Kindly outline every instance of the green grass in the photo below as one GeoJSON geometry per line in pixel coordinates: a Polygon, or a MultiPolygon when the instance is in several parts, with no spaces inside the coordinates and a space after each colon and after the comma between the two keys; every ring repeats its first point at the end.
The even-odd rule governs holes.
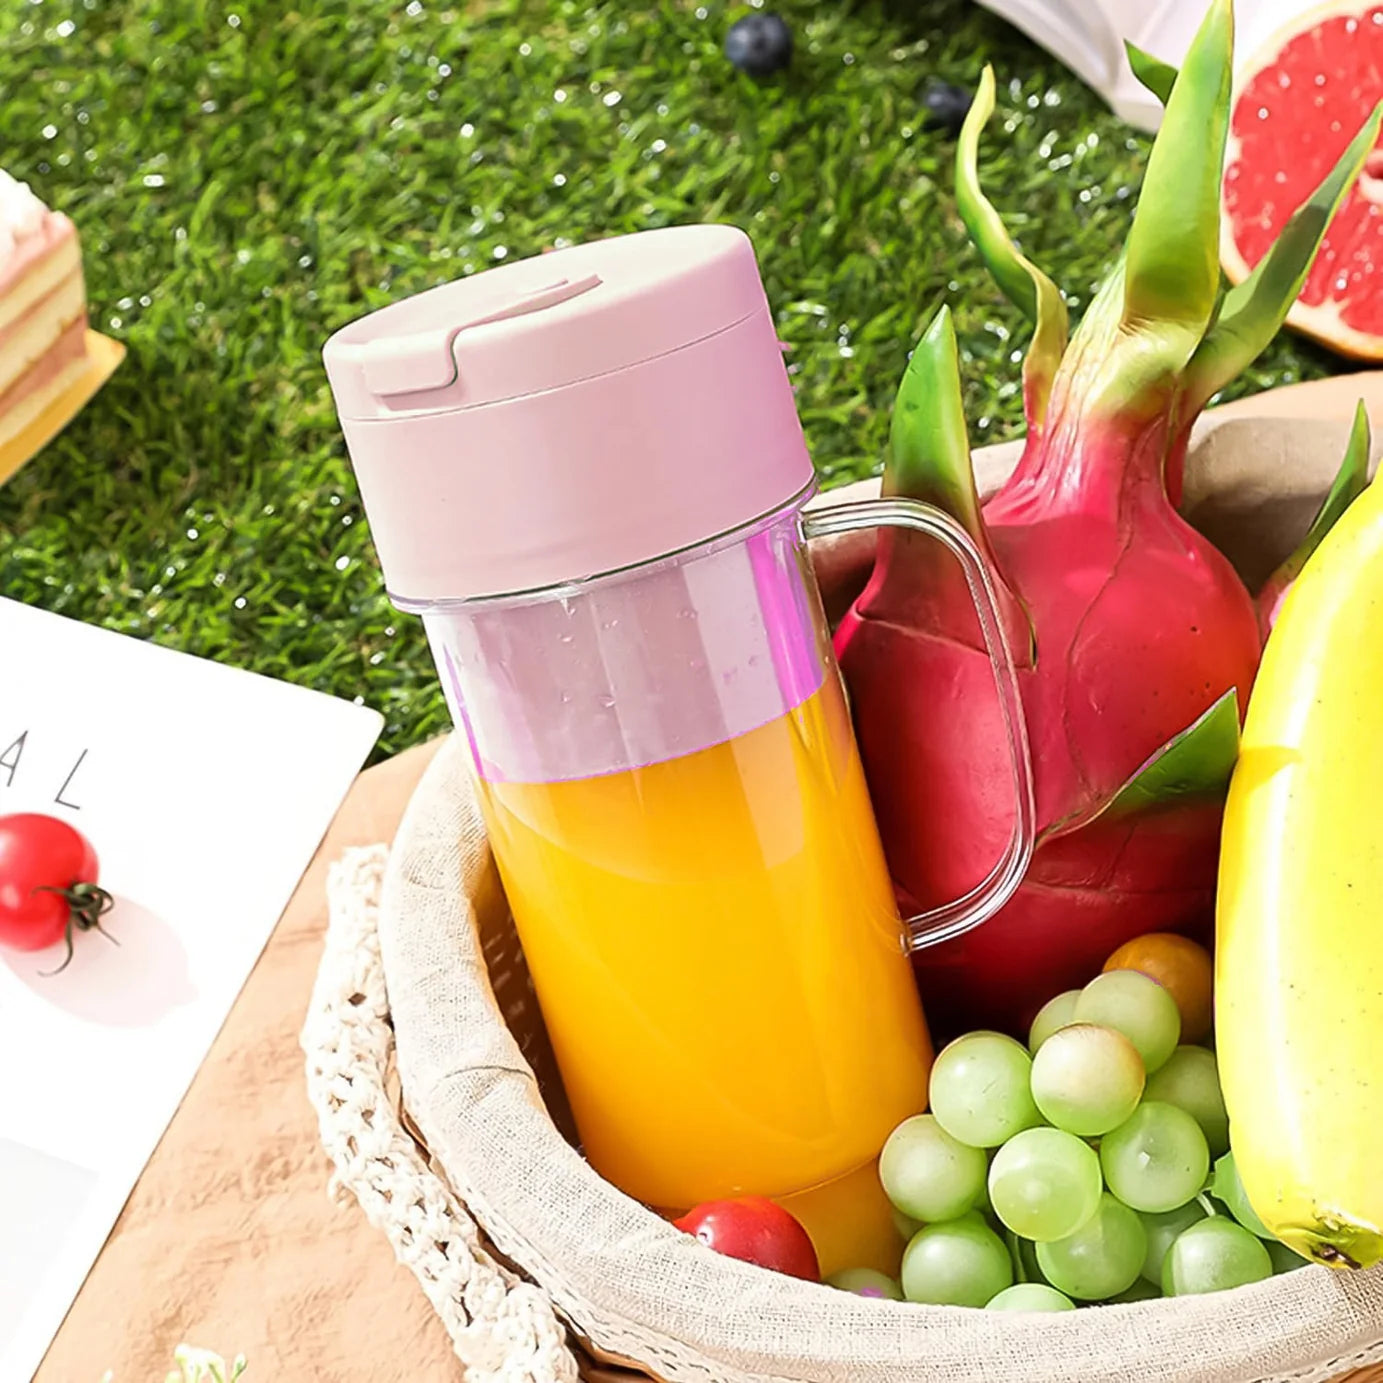
{"type": "MultiPolygon", "coordinates": [[[[359,314],[452,277],[567,240],[696,220],[733,220],[753,235],[794,370],[808,442],[828,484],[876,469],[891,399],[912,337],[943,297],[952,303],[963,350],[973,442],[999,441],[1020,429],[1017,359],[1025,334],[969,249],[950,198],[952,140],[923,128],[917,95],[928,75],[972,85],[985,59],[997,65],[1001,105],[985,142],[985,182],[1027,248],[1070,292],[1077,313],[1124,234],[1147,148],[1052,59],[966,0],[786,0],[799,51],[790,75],[758,85],[727,67],[719,48],[736,8],[717,3],[388,3],[381,1],[12,0],[0,8],[0,162],[78,220],[84,236],[94,325],[128,342],[130,358],[85,413],[0,493],[0,592],[55,611],[366,702],[386,712],[385,753],[444,729],[447,719],[418,623],[387,605],[319,361],[328,333],[359,314]]],[[[1237,390],[1329,373],[1331,358],[1295,340],[1280,339],[1237,390]]]]}

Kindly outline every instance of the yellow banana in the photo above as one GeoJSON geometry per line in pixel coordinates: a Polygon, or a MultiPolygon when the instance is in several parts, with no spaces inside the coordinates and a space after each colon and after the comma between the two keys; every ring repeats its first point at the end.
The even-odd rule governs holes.
{"type": "Polygon", "coordinates": [[[1367,1267],[1383,1259],[1383,848],[1383,482],[1375,481],[1350,505],[1307,562],[1280,608],[1250,700],[1241,751],[1226,805],[1219,883],[1215,999],[1218,1056],[1235,1158],[1249,1201],[1268,1229],[1300,1254],[1337,1267],[1367,1267]]]}

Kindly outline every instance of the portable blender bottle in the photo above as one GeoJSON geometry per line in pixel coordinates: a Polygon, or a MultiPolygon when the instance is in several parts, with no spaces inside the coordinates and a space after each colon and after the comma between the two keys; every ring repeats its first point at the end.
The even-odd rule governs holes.
{"type": "Polygon", "coordinates": [[[878,1185],[875,1160],[891,1128],[926,1105],[931,1046],[906,952],[982,922],[1013,892],[1031,851],[1030,779],[1017,692],[985,573],[967,535],[939,510],[892,499],[803,513],[815,481],[750,241],[731,227],[701,226],[649,232],[566,249],[449,284],[376,312],[334,335],[324,351],[329,377],[392,601],[422,617],[457,729],[469,745],[476,793],[588,1159],[628,1193],[665,1212],[744,1193],[775,1197],[800,1216],[815,1238],[824,1271],[863,1263],[896,1270],[900,1243],[878,1185]],[[880,523],[924,531],[944,541],[967,570],[1009,726],[1020,814],[1007,856],[975,894],[906,925],[897,912],[806,547],[807,536],[880,523]]]}

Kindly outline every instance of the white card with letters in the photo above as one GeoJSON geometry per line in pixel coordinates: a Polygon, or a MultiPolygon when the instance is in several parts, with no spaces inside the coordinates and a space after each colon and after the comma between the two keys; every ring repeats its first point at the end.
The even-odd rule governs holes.
{"type": "MultiPolygon", "coordinates": [[[[79,934],[70,966],[55,975],[64,947],[34,953],[0,950],[0,1381],[30,1380],[138,1177],[205,1055],[383,724],[380,715],[364,707],[0,599],[0,814],[43,811],[79,827],[100,856],[100,883],[116,900],[101,922],[113,941],[92,932],[79,934]]],[[[111,1330],[139,1331],[143,1322],[110,1322],[111,1330]]]]}

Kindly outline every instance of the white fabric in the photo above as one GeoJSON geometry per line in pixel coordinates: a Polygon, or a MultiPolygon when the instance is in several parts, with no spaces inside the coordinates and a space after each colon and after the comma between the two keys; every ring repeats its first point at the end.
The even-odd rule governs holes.
{"type": "Polygon", "coordinates": [[[393,1045],[380,962],[376,917],[385,857],[384,847],[353,851],[332,870],[329,886],[331,932],[302,1039],[308,1059],[308,1091],[319,1116],[323,1142],[336,1168],[332,1192],[354,1194],[371,1222],[386,1233],[399,1259],[414,1272],[451,1336],[470,1383],[575,1383],[577,1367],[543,1293],[496,1263],[483,1246],[476,1225],[447,1185],[429,1170],[397,1118],[386,1088],[393,1045]]]}

